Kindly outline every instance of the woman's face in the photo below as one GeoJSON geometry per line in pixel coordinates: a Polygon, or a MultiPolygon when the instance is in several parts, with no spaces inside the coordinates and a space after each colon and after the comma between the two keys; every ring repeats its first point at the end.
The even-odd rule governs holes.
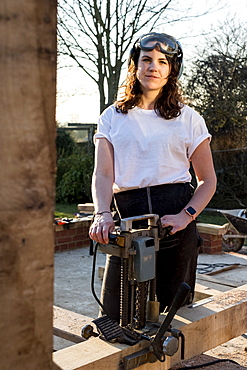
{"type": "Polygon", "coordinates": [[[140,83],[143,93],[151,91],[155,92],[158,94],[163,86],[167,83],[168,78],[170,71],[170,65],[169,65],[165,55],[156,49],[151,51],[147,51],[141,50],[140,55],[138,61],[136,76],[140,83]]]}

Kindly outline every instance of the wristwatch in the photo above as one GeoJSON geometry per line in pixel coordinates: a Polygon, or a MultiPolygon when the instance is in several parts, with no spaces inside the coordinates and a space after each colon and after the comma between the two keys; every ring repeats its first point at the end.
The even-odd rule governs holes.
{"type": "Polygon", "coordinates": [[[196,211],[193,207],[189,206],[190,207],[184,208],[184,210],[185,212],[192,217],[193,221],[195,218],[196,211]]]}

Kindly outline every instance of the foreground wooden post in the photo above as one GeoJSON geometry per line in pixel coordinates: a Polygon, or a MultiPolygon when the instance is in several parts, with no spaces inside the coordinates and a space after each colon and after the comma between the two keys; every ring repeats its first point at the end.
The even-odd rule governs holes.
{"type": "Polygon", "coordinates": [[[54,242],[53,219],[55,172],[55,135],[56,131],[55,118],[56,60],[56,0],[2,0],[0,4],[0,46],[1,50],[0,65],[0,129],[0,147],[1,151],[0,164],[0,312],[0,354],[2,370],[47,370],[55,367],[52,363],[52,315],[53,293],[53,262],[54,242]]]}

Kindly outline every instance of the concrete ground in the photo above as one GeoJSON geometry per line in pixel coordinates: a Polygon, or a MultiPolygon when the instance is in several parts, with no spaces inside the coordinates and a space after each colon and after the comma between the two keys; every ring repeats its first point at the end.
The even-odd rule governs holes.
{"type": "MultiPolygon", "coordinates": [[[[84,248],[71,251],[60,252],[55,254],[54,305],[94,318],[98,317],[98,305],[91,292],[91,274],[93,257],[89,255],[89,248],[84,248]]],[[[198,277],[197,282],[204,285],[203,276],[207,272],[215,272],[234,264],[238,264],[235,268],[215,274],[212,278],[223,282],[222,291],[230,290],[234,287],[247,284],[247,246],[245,246],[237,253],[223,253],[219,255],[214,255],[200,254],[198,260],[198,277]]],[[[243,366],[247,366],[247,335],[244,335],[212,350],[207,352],[208,355],[220,358],[224,357],[229,358],[233,358],[243,366]]],[[[95,286],[96,293],[100,298],[100,293],[102,280],[98,276],[98,267],[104,266],[105,260],[105,254],[98,252],[96,263],[95,286]]],[[[56,350],[72,344],[54,336],[54,349],[56,350]]],[[[207,282],[209,288],[215,289],[214,284],[207,282]]],[[[221,368],[226,370],[226,367],[221,368]]]]}

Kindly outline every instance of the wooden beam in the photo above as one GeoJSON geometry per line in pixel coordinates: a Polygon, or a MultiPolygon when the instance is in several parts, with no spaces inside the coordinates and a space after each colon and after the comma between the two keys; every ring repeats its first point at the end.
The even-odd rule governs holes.
{"type": "Polygon", "coordinates": [[[236,264],[233,264],[229,266],[225,267],[215,271],[213,271],[209,273],[206,274],[210,276],[216,275],[220,273],[234,269],[238,267],[239,267],[240,264],[238,263],[234,263],[236,264]]]}
{"type": "Polygon", "coordinates": [[[80,343],[86,341],[84,340],[87,340],[82,337],[69,332],[59,328],[53,327],[53,335],[57,336],[58,337],[74,343],[80,343]]]}
{"type": "Polygon", "coordinates": [[[81,337],[81,330],[84,326],[88,325],[92,326],[95,332],[97,331],[96,326],[92,322],[93,318],[78,314],[62,308],[55,306],[53,308],[53,334],[58,337],[63,338],[70,341],[79,343],[86,340],[81,337]],[[81,339],[79,342],[79,337],[81,339]]]}
{"type": "Polygon", "coordinates": [[[0,285],[1,289],[0,300],[0,346],[1,370],[34,370],[53,369],[52,352],[53,343],[52,326],[53,278],[54,242],[53,222],[55,197],[56,150],[55,142],[56,136],[55,110],[56,98],[56,29],[57,9],[55,0],[0,0],[0,43],[1,47],[0,68],[0,124],[1,128],[0,141],[1,154],[0,177],[0,193],[1,197],[0,218],[0,285]]]}
{"type": "Polygon", "coordinates": [[[212,283],[215,288],[220,291],[228,290],[231,288],[236,288],[242,285],[244,285],[240,282],[235,282],[237,281],[232,282],[232,281],[220,278],[215,278],[210,276],[206,274],[196,274],[196,281],[200,283],[206,283],[207,287],[212,283]],[[226,288],[224,289],[223,287],[225,286],[226,288]]]}
{"type": "MultiPolygon", "coordinates": [[[[214,295],[212,301],[202,306],[194,308],[184,307],[179,310],[172,323],[173,327],[182,330],[185,337],[185,360],[202,353],[246,332],[247,330],[247,284],[232,290],[214,295]]],[[[149,342],[142,341],[134,346],[129,346],[117,343],[116,344],[105,342],[97,338],[91,338],[83,343],[77,344],[54,353],[53,358],[55,363],[63,370],[104,370],[108,368],[114,369],[120,369],[121,362],[124,357],[148,346],[149,342]]],[[[164,363],[158,362],[146,364],[139,367],[142,370],[167,370],[180,361],[180,350],[173,357],[167,357],[164,363]]]]}

